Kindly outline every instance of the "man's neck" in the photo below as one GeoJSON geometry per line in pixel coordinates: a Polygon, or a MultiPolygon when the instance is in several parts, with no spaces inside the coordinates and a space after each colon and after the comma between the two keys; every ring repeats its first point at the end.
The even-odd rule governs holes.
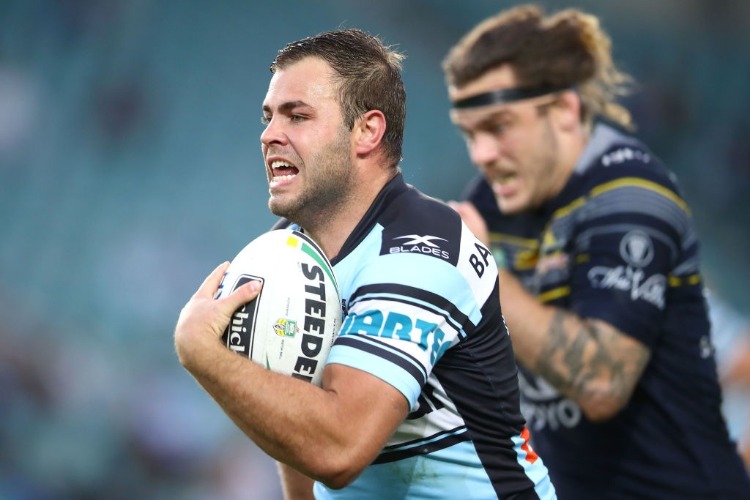
{"type": "Polygon", "coordinates": [[[385,185],[398,174],[398,170],[392,169],[382,175],[359,183],[360,188],[342,197],[341,202],[329,214],[322,214],[304,226],[305,232],[319,245],[330,260],[334,259],[339,253],[345,242],[363,218],[385,185]]]}

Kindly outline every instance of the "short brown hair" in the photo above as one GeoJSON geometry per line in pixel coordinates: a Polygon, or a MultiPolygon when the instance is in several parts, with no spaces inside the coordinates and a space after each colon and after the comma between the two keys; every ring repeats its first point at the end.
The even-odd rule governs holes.
{"type": "Polygon", "coordinates": [[[277,55],[270,67],[272,73],[306,57],[319,57],[326,61],[338,76],[339,90],[339,101],[342,107],[346,126],[351,129],[362,114],[373,109],[382,111],[386,120],[386,130],[383,141],[388,158],[392,161],[394,166],[401,161],[406,108],[406,96],[405,89],[401,76],[401,63],[405,56],[384,45],[379,38],[357,29],[343,29],[323,33],[287,44],[277,55]]]}
{"type": "Polygon", "coordinates": [[[612,61],[610,37],[601,28],[597,17],[575,9],[567,9],[545,17],[543,12],[537,5],[527,4],[500,13],[483,21],[462,38],[449,52],[443,62],[443,68],[449,85],[461,87],[478,78],[488,71],[506,63],[513,68],[521,87],[575,87],[582,101],[582,121],[588,123],[599,115],[628,128],[633,128],[632,118],[627,109],[615,102],[618,97],[627,93],[631,77],[617,69],[612,61]]]}

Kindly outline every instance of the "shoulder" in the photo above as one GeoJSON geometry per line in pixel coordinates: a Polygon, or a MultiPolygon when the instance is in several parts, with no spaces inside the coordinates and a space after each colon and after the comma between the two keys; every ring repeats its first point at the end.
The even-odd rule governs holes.
{"type": "Polygon", "coordinates": [[[497,280],[497,268],[491,253],[463,223],[458,213],[445,203],[414,190],[405,196],[401,203],[394,203],[392,208],[402,214],[383,226],[380,255],[387,258],[388,265],[401,270],[402,275],[415,282],[423,282],[431,290],[443,297],[458,300],[468,294],[481,303],[491,294],[497,280]]]}
{"type": "Polygon", "coordinates": [[[622,183],[627,183],[629,179],[639,179],[660,185],[678,193],[677,178],[664,164],[644,143],[634,136],[607,124],[598,124],[584,154],[581,162],[575,170],[586,178],[588,186],[615,181],[622,183]]]}
{"type": "Polygon", "coordinates": [[[436,300],[458,301],[467,304],[465,293],[473,293],[478,297],[490,294],[497,278],[496,267],[489,252],[464,225],[458,213],[445,203],[427,195],[401,181],[396,181],[375,202],[370,210],[345,246],[349,245],[336,261],[335,267],[350,293],[357,294],[372,286],[382,290],[400,290],[399,294],[413,294],[432,297],[436,300]]]}
{"type": "Polygon", "coordinates": [[[602,182],[620,179],[638,178],[662,185],[674,191],[678,191],[676,176],[663,164],[661,160],[652,154],[649,150],[638,143],[614,145],[602,154],[590,170],[592,182],[602,182]]]}
{"type": "Polygon", "coordinates": [[[634,137],[620,133],[591,157],[586,165],[580,165],[576,174],[579,178],[578,194],[584,196],[588,202],[607,211],[641,212],[651,210],[658,212],[680,212],[679,217],[689,216],[690,210],[681,193],[676,175],[646,146],[634,137]]]}
{"type": "Polygon", "coordinates": [[[411,187],[392,200],[379,219],[382,228],[382,238],[381,255],[403,253],[423,255],[447,261],[455,265],[459,252],[462,237],[464,236],[460,216],[450,207],[441,201],[426,195],[415,188],[411,187]]]}

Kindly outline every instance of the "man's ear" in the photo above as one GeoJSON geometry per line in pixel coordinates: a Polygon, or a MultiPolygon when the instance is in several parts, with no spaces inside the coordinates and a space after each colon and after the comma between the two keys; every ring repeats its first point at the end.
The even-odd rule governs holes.
{"type": "Polygon", "coordinates": [[[366,156],[376,149],[381,143],[386,130],[386,120],[384,114],[378,110],[370,110],[363,114],[356,123],[353,131],[354,135],[353,139],[354,141],[355,153],[360,156],[366,156]]]}
{"type": "Polygon", "coordinates": [[[581,102],[580,98],[576,92],[571,90],[567,90],[560,93],[554,107],[558,123],[562,129],[567,131],[579,127],[581,122],[581,102]]]}

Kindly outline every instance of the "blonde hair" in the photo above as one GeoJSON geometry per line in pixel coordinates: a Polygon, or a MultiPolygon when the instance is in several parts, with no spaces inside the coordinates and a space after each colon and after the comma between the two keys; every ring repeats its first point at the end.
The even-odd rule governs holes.
{"type": "Polygon", "coordinates": [[[612,59],[610,38],[600,25],[598,18],[576,9],[566,9],[545,17],[541,9],[536,5],[528,4],[504,11],[483,21],[463,37],[449,52],[443,62],[443,68],[449,85],[460,87],[478,78],[488,71],[504,64],[509,64],[514,69],[520,87],[575,87],[582,104],[581,122],[590,123],[596,117],[601,116],[630,129],[634,128],[630,111],[616,102],[617,98],[627,94],[633,81],[631,77],[617,69],[612,59]]]}

